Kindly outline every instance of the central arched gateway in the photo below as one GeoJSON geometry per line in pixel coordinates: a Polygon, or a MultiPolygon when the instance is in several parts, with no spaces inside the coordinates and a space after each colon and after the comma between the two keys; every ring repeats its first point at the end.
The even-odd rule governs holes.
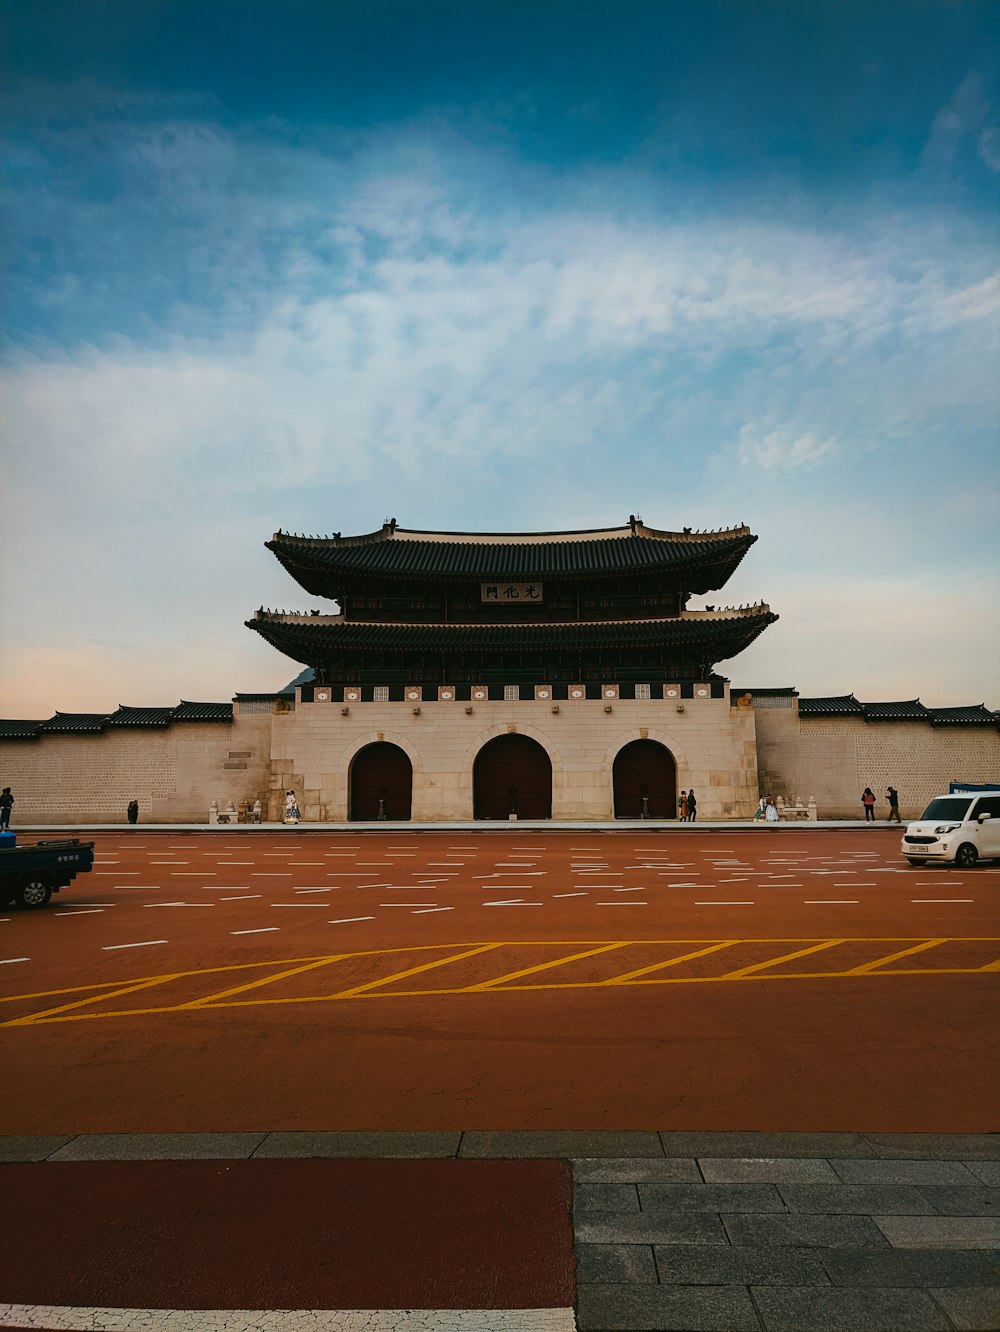
{"type": "Polygon", "coordinates": [[[552,770],[549,756],[541,745],[528,737],[518,734],[506,734],[489,741],[477,755],[473,770],[474,818],[507,820],[514,813],[521,819],[547,819],[551,817],[552,795],[552,770]]]}
{"type": "Polygon", "coordinates": [[[614,806],[615,817],[636,819],[645,817],[663,819],[676,817],[676,766],[670,751],[660,743],[649,739],[638,739],[624,746],[615,757],[613,772],[614,806]]]}
{"type": "Polygon", "coordinates": [[[412,788],[412,766],[409,758],[402,749],[392,743],[381,742],[371,744],[359,751],[352,762],[350,772],[350,798],[349,817],[351,821],[409,820],[411,816],[412,788]]]}

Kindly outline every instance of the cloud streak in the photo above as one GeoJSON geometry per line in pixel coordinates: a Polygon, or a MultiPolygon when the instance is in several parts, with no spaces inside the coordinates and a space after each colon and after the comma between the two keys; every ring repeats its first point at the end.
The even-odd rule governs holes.
{"type": "MultiPolygon", "coordinates": [[[[912,690],[941,703],[988,695],[987,642],[972,604],[937,587],[935,559],[950,544],[984,561],[995,532],[982,497],[994,486],[1000,289],[989,227],[971,216],[857,200],[822,219],[791,207],[754,215],[662,208],[662,182],[633,164],[572,180],[462,139],[452,126],[297,134],[284,122],[227,127],[196,97],[183,111],[154,97],[137,105],[83,87],[71,115],[51,117],[15,151],[13,317],[5,371],[9,551],[31,550],[44,530],[46,560],[3,568],[9,710],[25,712],[215,695],[283,684],[295,671],[240,627],[256,603],[297,605],[304,595],[270,564],[259,544],[275,528],[369,530],[394,512],[404,525],[515,530],[614,524],[639,507],[655,526],[716,526],[747,519],[763,539],[722,600],[769,599],[783,621],[729,671],[743,680],[752,666],[807,693],[864,691],[920,663],[927,682],[912,690]],[[958,665],[929,647],[926,630],[880,608],[920,605],[932,586],[935,611],[979,648],[958,665]],[[866,563],[888,538],[901,564],[890,588],[870,576],[866,563]],[[915,514],[934,528],[934,542],[913,538],[915,514]],[[824,505],[840,515],[836,531],[822,540],[824,505]],[[73,161],[79,176],[71,189],[59,175],[73,161]],[[873,661],[849,671],[862,643],[873,661]],[[819,628],[817,603],[836,630],[819,628]]],[[[931,132],[927,160],[946,165],[953,137],[989,128],[972,88],[931,132]]]]}

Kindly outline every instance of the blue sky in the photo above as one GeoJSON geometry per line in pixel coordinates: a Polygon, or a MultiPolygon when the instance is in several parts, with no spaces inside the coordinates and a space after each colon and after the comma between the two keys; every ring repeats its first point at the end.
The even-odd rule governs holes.
{"type": "Polygon", "coordinates": [[[981,3],[381,3],[6,0],[5,45],[4,533],[0,614],[3,716],[211,699],[283,686],[297,669],[241,625],[258,604],[299,610],[310,602],[261,545],[274,530],[368,532],[392,515],[405,527],[509,531],[620,525],[635,511],[656,528],[750,526],[761,538],[713,605],[766,600],[782,619],[723,670],[736,684],[1000,707],[998,533],[1000,359],[998,6],[981,3]]]}

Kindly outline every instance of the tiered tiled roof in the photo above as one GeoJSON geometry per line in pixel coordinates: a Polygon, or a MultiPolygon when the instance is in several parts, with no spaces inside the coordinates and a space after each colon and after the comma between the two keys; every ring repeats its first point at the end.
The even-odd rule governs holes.
{"type": "Polygon", "coordinates": [[[173,716],[174,708],[134,708],[120,705],[116,712],[108,716],[106,724],[110,727],[129,727],[162,728],[168,727],[173,716]]]}
{"type": "Polygon", "coordinates": [[[233,717],[233,703],[193,703],[182,700],[176,707],[140,708],[121,706],[113,713],[56,713],[48,720],[34,721],[0,720],[0,739],[33,739],[46,734],[102,734],[109,728],[134,727],[161,729],[177,722],[231,722],[233,717]]]}
{"type": "Polygon", "coordinates": [[[868,721],[920,721],[929,719],[929,710],[917,699],[902,701],[866,703],[862,704],[864,717],[868,721]]]}
{"type": "Polygon", "coordinates": [[[993,712],[986,708],[984,704],[979,705],[929,709],[931,725],[1000,725],[1000,713],[993,712]]]}
{"type": "Polygon", "coordinates": [[[863,715],[863,706],[852,694],[847,695],[811,698],[799,698],[798,710],[800,716],[859,715],[863,715]]]}
{"type": "Polygon", "coordinates": [[[650,528],[638,521],[625,527],[574,532],[484,533],[427,532],[400,528],[393,522],[372,533],[350,537],[312,537],[277,532],[266,545],[304,589],[318,596],[335,597],[344,579],[371,576],[394,579],[432,578],[443,582],[494,580],[588,579],[599,576],[667,571],[683,577],[688,592],[703,593],[723,586],[756,539],[746,526],[712,532],[668,532],[650,528]]]}
{"type": "Polygon", "coordinates": [[[42,723],[37,720],[0,720],[0,740],[23,739],[33,739],[42,723]]]}
{"type": "Polygon", "coordinates": [[[233,702],[224,703],[206,702],[194,702],[181,700],[180,704],[173,711],[172,720],[179,722],[231,722],[233,718],[233,702]]]}
{"type": "Polygon", "coordinates": [[[866,703],[850,695],[799,699],[798,707],[799,715],[816,717],[829,716],[856,715],[870,722],[926,722],[934,726],[1000,726],[1000,715],[987,709],[983,704],[942,708],[927,707],[919,699],[866,703]]]}
{"type": "Polygon", "coordinates": [[[79,713],[61,713],[57,711],[52,718],[40,723],[39,730],[44,733],[98,733],[104,730],[107,722],[108,714],[79,713]]]}
{"type": "Polygon", "coordinates": [[[393,624],[345,621],[339,616],[316,616],[259,610],[246,624],[283,653],[307,665],[319,664],[333,653],[361,651],[481,651],[487,653],[525,652],[568,649],[705,648],[715,661],[735,656],[778,617],[764,604],[715,612],[687,612],[675,618],[592,622],[489,624],[393,624]]]}

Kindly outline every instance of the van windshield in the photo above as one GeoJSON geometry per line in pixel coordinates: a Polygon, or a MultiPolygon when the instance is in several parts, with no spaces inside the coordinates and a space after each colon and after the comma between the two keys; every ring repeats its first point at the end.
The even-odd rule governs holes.
{"type": "Polygon", "coordinates": [[[966,818],[971,802],[971,798],[967,796],[951,796],[937,798],[930,803],[921,817],[925,820],[947,821],[960,823],[966,818]]]}

